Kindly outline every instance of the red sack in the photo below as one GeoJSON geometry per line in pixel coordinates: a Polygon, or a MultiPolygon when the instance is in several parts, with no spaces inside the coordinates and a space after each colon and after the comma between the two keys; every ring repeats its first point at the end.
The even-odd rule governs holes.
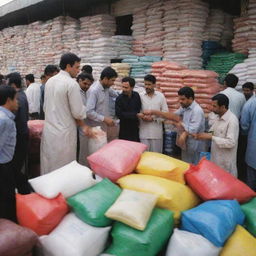
{"type": "Polygon", "coordinates": [[[65,199],[61,194],[53,199],[47,199],[35,193],[24,195],[16,194],[17,218],[20,225],[31,229],[39,235],[46,235],[50,233],[59,223],[62,219],[68,212],[68,207],[66,203],[65,199]]]}
{"type": "Polygon", "coordinates": [[[36,234],[31,230],[20,226],[8,220],[4,219],[0,219],[0,255],[3,256],[19,256],[32,255],[32,252],[31,254],[33,248],[36,244],[38,239],[36,234]]]}
{"type": "Polygon", "coordinates": [[[205,159],[202,159],[199,164],[195,166],[191,165],[189,170],[185,174],[185,178],[187,182],[194,192],[204,200],[217,200],[221,199],[226,200],[231,200],[235,199],[241,203],[249,201],[251,198],[256,196],[256,193],[245,184],[223,169],[212,162],[205,159]]]}
{"type": "Polygon", "coordinates": [[[91,155],[87,158],[91,168],[93,171],[103,178],[108,178],[114,182],[121,177],[130,173],[134,170],[137,164],[140,159],[142,153],[146,150],[147,146],[141,143],[124,140],[113,140],[91,155]]]}

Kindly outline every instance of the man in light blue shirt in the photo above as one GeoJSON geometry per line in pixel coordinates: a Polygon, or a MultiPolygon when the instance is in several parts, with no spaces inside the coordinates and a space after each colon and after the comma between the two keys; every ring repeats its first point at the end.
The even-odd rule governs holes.
{"type": "Polygon", "coordinates": [[[114,127],[115,123],[114,119],[110,116],[110,97],[114,98],[118,96],[118,93],[114,91],[111,87],[114,83],[116,78],[117,78],[117,74],[115,70],[110,67],[106,67],[101,73],[100,80],[96,82],[91,86],[87,92],[86,113],[87,115],[86,124],[93,127],[97,126],[101,126],[102,129],[107,132],[109,127],[114,127]]]}
{"type": "Polygon", "coordinates": [[[11,220],[16,221],[15,196],[15,178],[13,169],[11,163],[14,154],[16,142],[16,128],[14,120],[15,116],[12,112],[18,110],[18,104],[16,96],[16,91],[13,87],[7,86],[1,86],[0,89],[0,218],[6,218],[11,220]]]}
{"type": "Polygon", "coordinates": [[[248,134],[247,145],[245,160],[247,165],[247,177],[246,182],[252,189],[256,191],[256,157],[255,153],[256,149],[256,97],[251,97],[246,103],[243,108],[241,115],[240,123],[242,130],[245,134],[248,134]]]}

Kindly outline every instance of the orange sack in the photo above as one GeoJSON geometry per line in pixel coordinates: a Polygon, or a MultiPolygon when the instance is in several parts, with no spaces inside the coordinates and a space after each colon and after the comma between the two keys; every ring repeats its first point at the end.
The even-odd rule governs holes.
{"type": "Polygon", "coordinates": [[[61,193],[56,198],[52,199],[47,199],[35,193],[31,193],[26,195],[16,194],[17,218],[20,225],[29,228],[35,232],[39,235],[46,235],[50,233],[59,223],[62,219],[68,212],[68,207],[66,203],[65,199],[61,193]]]}

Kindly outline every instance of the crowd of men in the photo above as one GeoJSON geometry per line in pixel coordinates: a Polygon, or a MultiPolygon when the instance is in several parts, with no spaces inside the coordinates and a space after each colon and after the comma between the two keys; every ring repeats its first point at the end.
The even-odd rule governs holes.
{"type": "Polygon", "coordinates": [[[35,83],[34,74],[25,75],[26,88],[22,89],[22,76],[18,73],[11,73],[5,77],[1,76],[0,97],[0,217],[16,220],[15,211],[15,189],[22,194],[29,194],[32,190],[22,169],[27,156],[29,133],[27,122],[29,120],[41,119],[45,120],[42,135],[40,153],[41,175],[48,173],[76,160],[83,165],[87,165],[86,158],[88,154],[88,138],[96,136],[92,127],[100,126],[106,133],[108,141],[118,138],[147,144],[149,151],[162,153],[163,145],[164,121],[169,120],[177,132],[177,144],[181,149],[181,159],[192,164],[197,164],[200,159],[200,153],[210,151],[212,161],[236,177],[246,173],[246,183],[256,191],[256,160],[255,156],[256,142],[256,99],[253,84],[248,82],[243,85],[243,93],[238,92],[235,88],[239,79],[231,73],[226,76],[223,90],[212,98],[212,112],[206,116],[200,105],[196,102],[193,89],[189,87],[182,87],[177,94],[181,107],[175,112],[169,112],[164,94],[156,90],[156,78],[152,75],[145,75],[144,80],[144,91],[140,94],[134,90],[135,80],[129,76],[122,79],[122,93],[111,89],[118,75],[114,69],[107,67],[102,71],[98,81],[94,81],[92,74],[92,66],[86,65],[80,70],[80,58],[74,54],[68,53],[61,57],[59,67],[52,65],[46,66],[44,73],[41,77],[42,84],[35,83]]]}

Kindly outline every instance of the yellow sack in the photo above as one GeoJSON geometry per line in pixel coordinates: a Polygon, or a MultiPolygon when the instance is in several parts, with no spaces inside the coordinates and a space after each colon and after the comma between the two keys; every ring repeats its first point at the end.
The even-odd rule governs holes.
{"type": "Polygon", "coordinates": [[[134,228],[143,231],[146,227],[149,219],[157,201],[157,196],[153,194],[149,193],[138,192],[138,191],[124,189],[121,194],[115,202],[107,211],[105,214],[106,217],[116,220],[134,228]]]}
{"type": "Polygon", "coordinates": [[[120,178],[117,182],[123,189],[127,189],[154,194],[158,196],[157,206],[173,211],[176,224],[180,216],[180,212],[195,207],[200,201],[194,192],[187,186],[174,181],[169,180],[159,177],[148,175],[136,174],[132,174],[120,178]]]}
{"type": "Polygon", "coordinates": [[[223,249],[220,254],[220,256],[256,256],[256,238],[255,238],[246,230],[241,226],[239,225],[238,224],[234,232],[227,241],[223,249]]]}
{"type": "Polygon", "coordinates": [[[152,152],[144,152],[142,155],[140,160],[136,168],[136,172],[140,174],[144,174],[162,177],[165,178],[184,184],[185,184],[184,174],[187,169],[189,168],[189,164],[180,160],[176,159],[160,153],[152,152]]]}

